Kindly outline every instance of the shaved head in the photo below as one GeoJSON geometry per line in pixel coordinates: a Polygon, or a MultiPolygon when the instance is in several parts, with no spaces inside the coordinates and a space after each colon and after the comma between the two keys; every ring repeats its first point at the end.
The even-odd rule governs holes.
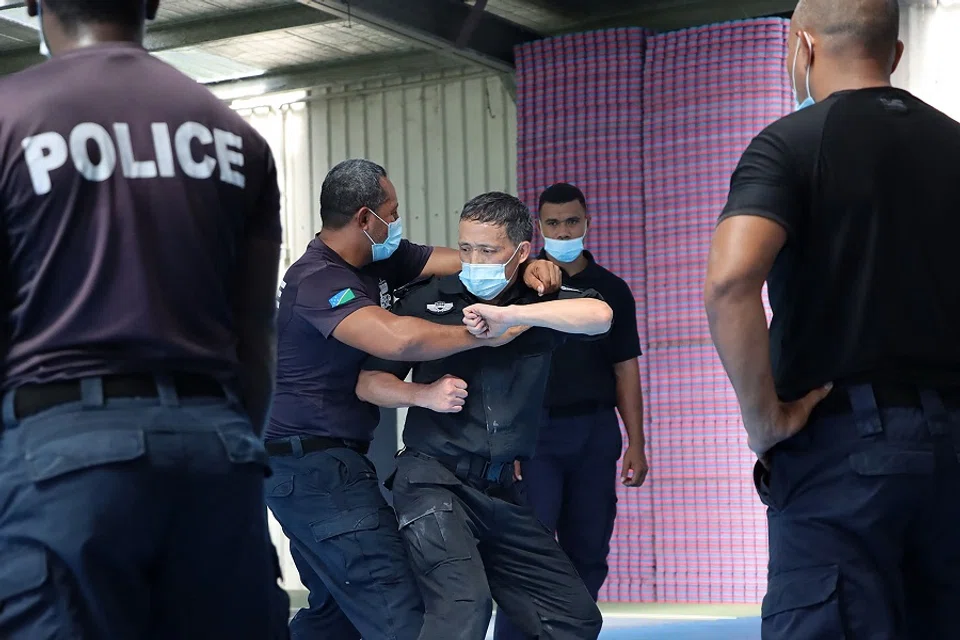
{"type": "Polygon", "coordinates": [[[793,15],[793,28],[807,32],[834,53],[859,55],[879,59],[887,59],[894,53],[898,42],[900,14],[898,0],[801,0],[793,15]]]}

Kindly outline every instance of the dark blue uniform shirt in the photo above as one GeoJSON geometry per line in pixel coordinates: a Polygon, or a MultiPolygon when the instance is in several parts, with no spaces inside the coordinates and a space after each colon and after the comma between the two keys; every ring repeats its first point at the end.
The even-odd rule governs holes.
{"type": "MultiPolygon", "coordinates": [[[[534,327],[503,347],[482,347],[433,361],[415,364],[371,358],[363,365],[364,370],[385,371],[403,379],[413,367],[413,383],[430,384],[447,375],[455,376],[467,382],[468,396],[461,412],[444,414],[418,407],[409,408],[403,436],[405,446],[428,455],[443,457],[454,457],[471,454],[499,462],[527,459],[533,455],[543,414],[543,403],[552,352],[567,340],[593,340],[598,337],[570,334],[534,327]]],[[[446,325],[462,325],[463,309],[479,301],[467,292],[457,275],[428,281],[400,294],[393,313],[421,318],[446,325]]],[[[521,283],[515,283],[504,298],[502,305],[528,304],[551,300],[589,297],[601,298],[595,291],[584,291],[564,287],[556,294],[541,297],[521,283]]]]}
{"type": "Polygon", "coordinates": [[[100,375],[132,373],[196,373],[227,379],[238,375],[234,310],[239,255],[248,235],[280,245],[280,198],[274,162],[266,141],[245,121],[202,86],[135,44],[111,43],[69,51],[29,70],[0,79],[0,385],[4,389],[100,375]]]}
{"type": "MultiPolygon", "coordinates": [[[[572,276],[563,272],[563,284],[576,289],[593,290],[600,294],[613,310],[613,324],[610,331],[603,339],[595,341],[566,341],[553,355],[545,406],[555,413],[577,415],[615,407],[617,402],[614,364],[635,359],[642,355],[637,327],[636,304],[632,293],[625,281],[596,263],[591,253],[584,251],[588,264],[582,271],[572,276]]],[[[540,259],[547,259],[546,252],[541,252],[540,259]]]]}
{"type": "Polygon", "coordinates": [[[367,354],[333,338],[333,332],[342,320],[359,309],[374,305],[390,309],[393,290],[416,279],[422,272],[433,249],[403,240],[392,257],[356,270],[317,237],[309,244],[306,252],[285,274],[279,300],[277,385],[265,438],[272,439],[295,435],[315,435],[363,441],[370,441],[380,418],[377,408],[362,402],[356,397],[355,390],[361,366],[367,354]]]}

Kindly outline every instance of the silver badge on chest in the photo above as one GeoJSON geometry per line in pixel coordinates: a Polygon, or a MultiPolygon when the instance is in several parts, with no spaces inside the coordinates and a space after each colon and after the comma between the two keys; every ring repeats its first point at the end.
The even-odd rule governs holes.
{"type": "Polygon", "coordinates": [[[431,313],[437,315],[443,315],[449,313],[454,308],[454,304],[449,302],[438,301],[426,305],[426,309],[431,313]]]}

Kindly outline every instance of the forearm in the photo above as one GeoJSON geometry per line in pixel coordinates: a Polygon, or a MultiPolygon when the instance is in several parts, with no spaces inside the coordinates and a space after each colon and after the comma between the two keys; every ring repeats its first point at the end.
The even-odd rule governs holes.
{"type": "Polygon", "coordinates": [[[481,346],[484,342],[470,334],[466,327],[442,325],[411,317],[404,317],[397,324],[397,338],[401,346],[391,359],[408,362],[417,362],[435,360],[481,346]]]}
{"type": "Polygon", "coordinates": [[[462,267],[459,252],[453,249],[445,247],[434,247],[428,260],[421,274],[421,277],[435,276],[439,277],[453,275],[459,273],[462,267]]]}
{"type": "Polygon", "coordinates": [[[589,298],[560,300],[524,305],[509,306],[511,324],[516,325],[546,328],[565,333],[589,335],[599,335],[609,330],[612,320],[612,310],[605,301],[589,298]]]}
{"type": "Polygon", "coordinates": [[[769,334],[760,291],[732,288],[726,291],[706,295],[706,307],[711,335],[724,368],[736,393],[752,448],[765,449],[770,434],[758,433],[753,425],[769,424],[769,415],[775,412],[779,402],[776,391],[769,354],[769,334]]]}
{"type": "Polygon", "coordinates": [[[645,438],[643,426],[643,399],[639,381],[639,373],[635,384],[629,380],[618,376],[616,389],[617,401],[617,409],[628,436],[628,446],[637,447],[643,450],[645,446],[645,438]]]}
{"type": "Polygon", "coordinates": [[[360,400],[382,407],[393,409],[420,406],[419,398],[426,385],[406,382],[401,380],[391,373],[379,371],[362,371],[359,377],[356,392],[360,400]]]}

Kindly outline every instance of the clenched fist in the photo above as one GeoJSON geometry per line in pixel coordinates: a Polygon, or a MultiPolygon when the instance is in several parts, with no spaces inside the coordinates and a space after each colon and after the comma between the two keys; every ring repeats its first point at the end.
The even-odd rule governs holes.
{"type": "Polygon", "coordinates": [[[427,386],[423,393],[420,406],[439,413],[456,413],[461,411],[468,395],[466,382],[454,376],[448,375],[427,386]]]}

